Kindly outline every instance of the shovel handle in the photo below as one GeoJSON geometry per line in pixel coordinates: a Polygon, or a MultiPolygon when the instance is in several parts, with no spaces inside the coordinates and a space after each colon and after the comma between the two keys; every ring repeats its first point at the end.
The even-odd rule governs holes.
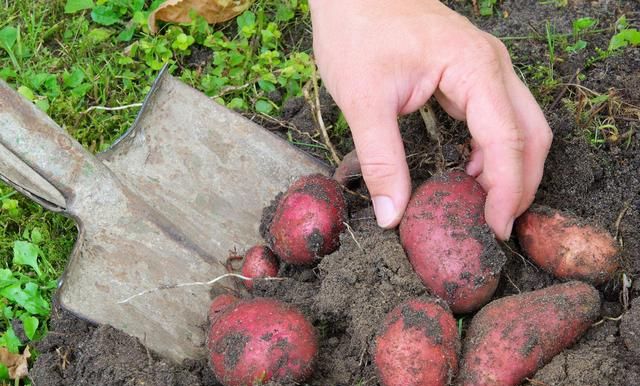
{"type": "MultiPolygon", "coordinates": [[[[20,190],[38,196],[37,187],[47,183],[54,187],[67,203],[74,198],[78,187],[88,179],[96,179],[96,175],[104,166],[43,112],[12,89],[0,79],[0,166],[4,166],[0,173],[2,177],[20,190]]],[[[56,194],[49,189],[51,197],[43,197],[44,200],[54,202],[56,194]]],[[[39,189],[40,194],[44,190],[39,189]]]]}

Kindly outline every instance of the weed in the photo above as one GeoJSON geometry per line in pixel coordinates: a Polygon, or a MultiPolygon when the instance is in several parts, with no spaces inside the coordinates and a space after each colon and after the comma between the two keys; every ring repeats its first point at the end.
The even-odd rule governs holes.
{"type": "Polygon", "coordinates": [[[557,8],[562,8],[567,7],[568,3],[568,0],[544,0],[540,1],[540,4],[547,5],[553,5],[557,8]]]}
{"type": "Polygon", "coordinates": [[[554,78],[554,67],[556,60],[555,50],[556,46],[556,40],[555,25],[547,21],[545,24],[545,33],[548,51],[549,59],[549,78],[552,82],[554,78]]]}
{"type": "Polygon", "coordinates": [[[457,320],[458,336],[461,340],[462,338],[462,337],[464,329],[464,321],[465,317],[461,317],[457,320]]]}
{"type": "Polygon", "coordinates": [[[494,12],[494,9],[498,1],[496,0],[480,0],[478,3],[478,7],[480,15],[483,16],[492,16],[494,12]]]}
{"type": "Polygon", "coordinates": [[[573,21],[572,26],[573,39],[574,43],[565,47],[565,51],[571,53],[575,53],[579,51],[584,50],[587,46],[587,42],[582,39],[584,33],[588,30],[593,28],[597,23],[595,19],[588,17],[583,17],[585,18],[580,18],[573,21]]]}
{"type": "Polygon", "coordinates": [[[594,147],[599,148],[605,145],[613,145],[620,144],[629,147],[635,131],[633,127],[623,130],[618,122],[640,116],[640,108],[623,102],[613,88],[607,93],[601,94],[582,86],[575,84],[566,85],[575,89],[575,96],[563,99],[565,107],[574,114],[577,127],[584,133],[589,143],[594,147]]]}
{"type": "MultiPolygon", "coordinates": [[[[5,185],[0,185],[0,263],[0,299],[0,332],[0,347],[6,347],[10,352],[17,353],[22,346],[43,337],[48,331],[47,324],[51,308],[51,297],[57,285],[57,279],[73,244],[73,223],[69,220],[46,211],[39,206],[30,202],[5,185]]],[[[0,374],[4,374],[6,369],[0,365],[0,374]]],[[[7,379],[0,378],[0,382],[7,379]]]]}
{"type": "Polygon", "coordinates": [[[640,45],[640,32],[635,28],[630,27],[630,26],[625,15],[623,15],[615,23],[615,34],[610,38],[609,43],[606,49],[599,48],[595,48],[596,54],[587,60],[585,67],[590,67],[595,63],[603,61],[614,55],[617,55],[622,53],[626,47],[640,45]]]}
{"type": "Polygon", "coordinates": [[[612,52],[623,48],[629,46],[636,46],[640,45],[640,32],[635,28],[630,28],[627,20],[625,15],[624,15],[616,21],[616,33],[611,37],[609,45],[607,50],[612,52]]]}

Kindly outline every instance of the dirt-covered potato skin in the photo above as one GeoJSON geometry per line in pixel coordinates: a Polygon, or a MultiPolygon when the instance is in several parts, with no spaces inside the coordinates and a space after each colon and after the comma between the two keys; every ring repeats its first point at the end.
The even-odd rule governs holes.
{"type": "Polygon", "coordinates": [[[270,381],[301,382],[308,378],[313,372],[313,365],[318,349],[316,334],[313,327],[299,311],[292,306],[270,298],[255,298],[251,300],[239,300],[223,310],[211,324],[207,342],[211,367],[217,379],[225,386],[240,386],[260,384],[270,381]]]}
{"type": "Polygon", "coordinates": [[[454,377],[458,367],[458,356],[460,344],[455,320],[444,301],[433,298],[416,298],[404,302],[396,307],[388,314],[376,341],[374,360],[380,383],[384,386],[427,386],[448,385],[454,377]]]}
{"type": "Polygon", "coordinates": [[[516,220],[515,229],[519,243],[525,254],[539,266],[556,277],[564,279],[574,279],[587,281],[595,285],[601,284],[611,279],[619,267],[619,252],[614,238],[605,230],[586,223],[583,219],[571,214],[540,205],[534,205],[516,220]]]}
{"type": "Polygon", "coordinates": [[[465,313],[474,311],[490,300],[498,284],[501,270],[506,258],[484,219],[484,206],[486,194],[473,178],[460,171],[451,171],[431,178],[416,189],[411,198],[399,228],[401,242],[414,269],[430,292],[444,299],[449,305],[454,313],[465,313]]]}
{"type": "Polygon", "coordinates": [[[289,188],[279,202],[269,228],[269,239],[272,249],[282,260],[292,264],[307,265],[314,263],[318,258],[335,251],[339,246],[339,236],[345,227],[345,200],[339,184],[335,180],[318,174],[298,178],[289,188]]]}
{"type": "MultiPolygon", "coordinates": [[[[242,276],[253,278],[276,277],[279,269],[279,261],[275,255],[268,246],[262,245],[256,245],[248,250],[244,257],[241,272],[242,276]]],[[[253,281],[249,280],[243,280],[244,285],[250,292],[253,288],[253,281]]]]}
{"type": "Polygon", "coordinates": [[[473,318],[466,336],[458,383],[462,386],[500,386],[519,385],[523,380],[552,359],[556,355],[576,341],[589,328],[599,315],[600,307],[600,299],[597,290],[588,283],[573,281],[518,295],[510,296],[493,301],[480,310],[473,318]]]}
{"type": "Polygon", "coordinates": [[[219,316],[223,313],[226,308],[235,303],[240,299],[233,295],[225,293],[217,296],[213,299],[209,307],[207,318],[209,326],[217,320],[219,316]]]}

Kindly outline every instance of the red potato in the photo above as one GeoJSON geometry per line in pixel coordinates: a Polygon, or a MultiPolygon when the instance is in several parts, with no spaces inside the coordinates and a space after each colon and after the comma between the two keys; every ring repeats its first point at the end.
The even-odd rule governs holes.
{"type": "Polygon", "coordinates": [[[212,301],[209,308],[208,315],[208,321],[210,325],[216,321],[219,316],[226,308],[240,300],[238,298],[230,294],[222,294],[215,297],[212,301]]]}
{"type": "MultiPolygon", "coordinates": [[[[276,257],[269,247],[263,245],[259,245],[251,248],[246,252],[242,266],[241,271],[242,276],[253,278],[275,277],[278,273],[279,267],[279,263],[276,257]]],[[[249,280],[243,280],[243,284],[250,292],[253,288],[253,281],[249,280]]]]}
{"type": "Polygon", "coordinates": [[[219,381],[225,386],[234,386],[264,384],[269,381],[302,382],[313,373],[313,363],[318,350],[316,335],[313,327],[298,310],[291,306],[273,299],[263,298],[257,298],[250,300],[240,300],[225,308],[211,324],[207,342],[212,370],[219,381]]]}
{"type": "Polygon", "coordinates": [[[272,221],[269,228],[269,236],[273,251],[283,260],[291,264],[306,265],[314,263],[316,259],[337,250],[339,246],[339,235],[344,230],[345,212],[345,201],[339,184],[334,180],[318,174],[302,177],[295,181],[286,192],[278,204],[272,221]]]}
{"type": "Polygon", "coordinates": [[[544,206],[534,206],[517,219],[515,229],[520,245],[528,257],[545,270],[559,278],[584,280],[596,285],[601,284],[611,279],[619,266],[618,257],[618,250],[615,240],[607,231],[585,223],[584,219],[544,206]]]}
{"type": "Polygon", "coordinates": [[[466,313],[476,310],[489,300],[497,287],[501,270],[507,259],[484,220],[485,193],[477,182],[471,177],[460,171],[452,171],[432,178],[416,189],[411,198],[399,228],[401,242],[414,269],[430,292],[444,299],[449,305],[454,313],[466,313]]]}
{"type": "Polygon", "coordinates": [[[498,299],[487,305],[476,314],[471,323],[465,339],[465,345],[458,384],[464,386],[502,386],[517,385],[578,339],[592,324],[599,315],[600,299],[597,290],[587,283],[574,281],[522,294],[498,299]]]}
{"type": "Polygon", "coordinates": [[[376,338],[374,360],[381,384],[385,386],[424,386],[449,385],[457,370],[458,362],[457,356],[460,348],[456,323],[447,306],[441,300],[433,299],[412,299],[401,304],[392,310],[387,316],[380,334],[376,338]]]}

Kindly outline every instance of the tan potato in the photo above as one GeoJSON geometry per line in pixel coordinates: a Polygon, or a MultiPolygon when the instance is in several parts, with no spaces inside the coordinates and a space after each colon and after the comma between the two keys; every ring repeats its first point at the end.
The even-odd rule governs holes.
{"type": "Polygon", "coordinates": [[[543,206],[533,206],[516,221],[515,229],[520,245],[527,256],[542,268],[559,278],[584,280],[596,285],[606,282],[612,278],[619,266],[617,245],[613,237],[605,230],[592,225],[586,224],[584,220],[567,213],[543,206]]]}

